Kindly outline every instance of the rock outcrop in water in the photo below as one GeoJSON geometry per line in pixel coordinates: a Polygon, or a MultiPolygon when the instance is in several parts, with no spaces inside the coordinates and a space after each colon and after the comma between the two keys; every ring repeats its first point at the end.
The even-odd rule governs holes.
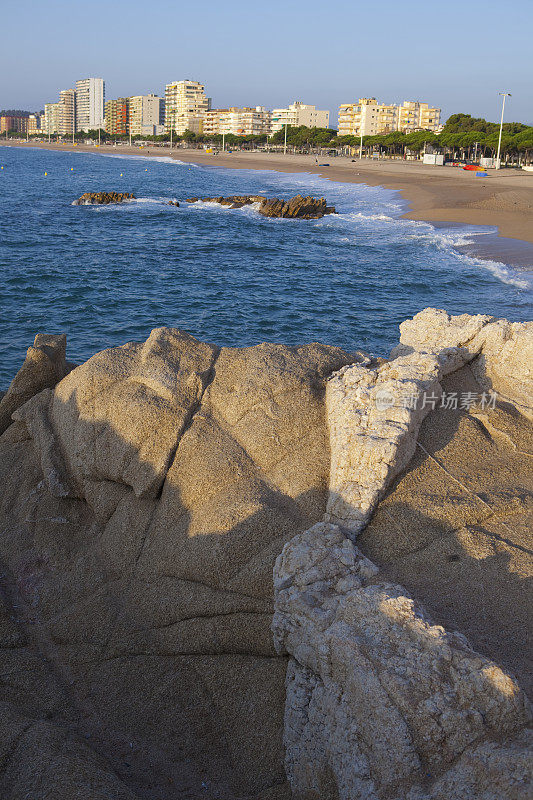
{"type": "Polygon", "coordinates": [[[226,197],[193,197],[186,201],[191,203],[200,201],[207,202],[214,202],[235,209],[248,205],[258,205],[258,213],[265,217],[278,218],[318,219],[328,214],[336,214],[335,207],[327,206],[325,198],[316,198],[309,196],[298,195],[287,201],[281,200],[277,198],[269,199],[261,195],[236,196],[226,197]]]}
{"type": "Polygon", "coordinates": [[[100,205],[122,203],[131,200],[136,199],[135,195],[131,193],[125,192],[120,193],[116,192],[86,192],[72,204],[75,205],[100,205]]]}
{"type": "Polygon", "coordinates": [[[1,586],[0,663],[4,675],[0,779],[6,800],[32,795],[64,800],[214,798],[327,800],[524,800],[528,796],[527,701],[513,671],[526,686],[524,600],[526,560],[523,519],[533,488],[527,472],[530,426],[532,326],[428,310],[402,326],[401,344],[388,363],[320,345],[217,348],[170,328],[154,330],[147,341],[106,350],[69,372],[62,338],[39,337],[2,402],[13,419],[0,439],[1,586]],[[499,392],[499,407],[441,409],[442,397],[455,393],[499,392]],[[411,585],[425,597],[430,614],[408,593],[411,585]],[[437,525],[439,518],[455,528],[442,532],[437,525]],[[42,356],[32,351],[46,345],[54,349],[42,356]]]}

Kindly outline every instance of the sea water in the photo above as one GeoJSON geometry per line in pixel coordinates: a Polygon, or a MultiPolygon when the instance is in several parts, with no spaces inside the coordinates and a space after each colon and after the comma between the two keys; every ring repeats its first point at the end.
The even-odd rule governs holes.
{"type": "Polygon", "coordinates": [[[0,151],[0,262],[1,277],[0,388],[6,389],[37,332],[68,334],[68,359],[79,363],[105,347],[144,340],[155,326],[173,326],[217,345],[246,346],[265,341],[292,345],[315,341],[386,355],[398,339],[398,324],[426,306],[440,307],[451,313],[483,313],[520,321],[531,316],[533,271],[467,255],[462,247],[495,228],[441,227],[400,218],[406,207],[397,192],[379,187],[332,182],[312,174],[227,169],[186,164],[163,157],[150,158],[2,147],[0,151]],[[288,198],[298,193],[324,196],[340,213],[314,221],[265,219],[249,206],[235,211],[209,203],[186,204],[186,197],[255,194],[288,198]],[[73,206],[72,201],[89,191],[132,191],[138,200],[112,206],[73,206]],[[170,199],[180,201],[180,208],[167,204],[170,199]]]}

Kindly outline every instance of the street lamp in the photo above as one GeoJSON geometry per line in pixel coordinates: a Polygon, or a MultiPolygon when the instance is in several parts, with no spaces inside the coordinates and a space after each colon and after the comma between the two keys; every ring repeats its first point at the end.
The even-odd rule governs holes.
{"type": "Polygon", "coordinates": [[[284,155],[286,155],[287,145],[287,120],[285,120],[284,131],[284,155]]]}
{"type": "Polygon", "coordinates": [[[499,93],[500,96],[502,96],[502,109],[500,126],[498,144],[497,154],[496,161],[496,169],[500,169],[500,158],[501,144],[503,124],[505,103],[506,96],[512,96],[511,93],[505,92],[507,93],[499,93]]]}

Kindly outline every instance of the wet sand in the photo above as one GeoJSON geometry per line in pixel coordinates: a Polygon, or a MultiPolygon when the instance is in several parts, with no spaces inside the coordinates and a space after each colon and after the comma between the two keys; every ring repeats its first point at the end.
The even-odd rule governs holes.
{"type": "Polygon", "coordinates": [[[489,170],[487,178],[476,178],[474,172],[452,167],[438,167],[411,161],[352,160],[346,157],[322,157],[316,165],[314,156],[259,152],[240,152],[209,154],[203,150],[163,147],[115,146],[103,145],[99,148],[93,146],[21,142],[13,146],[96,153],[170,157],[186,162],[237,169],[275,170],[289,173],[306,171],[339,182],[363,183],[398,190],[409,205],[405,218],[435,222],[497,227],[498,237],[506,237],[507,243],[492,248],[489,241],[474,244],[475,255],[533,267],[533,173],[515,169],[489,170]]]}

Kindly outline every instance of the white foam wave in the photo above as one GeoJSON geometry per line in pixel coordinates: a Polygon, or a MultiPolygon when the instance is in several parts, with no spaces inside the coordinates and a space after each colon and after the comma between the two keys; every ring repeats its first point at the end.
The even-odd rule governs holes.
{"type": "Polygon", "coordinates": [[[458,259],[470,265],[485,269],[492,273],[495,277],[503,283],[510,285],[523,290],[533,290],[533,281],[526,278],[528,277],[520,277],[508,266],[500,262],[476,258],[465,254],[457,253],[458,259]]]}
{"type": "MultiPolygon", "coordinates": [[[[179,159],[168,156],[136,155],[130,154],[100,153],[96,154],[109,158],[133,160],[138,160],[170,164],[180,166],[187,166],[191,168],[198,168],[201,166],[194,163],[184,162],[179,159]]],[[[90,155],[92,153],[84,153],[90,155]]]]}
{"type": "Polygon", "coordinates": [[[205,201],[199,200],[192,203],[186,203],[186,207],[187,207],[193,210],[201,210],[208,209],[215,210],[224,211],[233,210],[228,206],[223,205],[212,201],[205,201]]]}

